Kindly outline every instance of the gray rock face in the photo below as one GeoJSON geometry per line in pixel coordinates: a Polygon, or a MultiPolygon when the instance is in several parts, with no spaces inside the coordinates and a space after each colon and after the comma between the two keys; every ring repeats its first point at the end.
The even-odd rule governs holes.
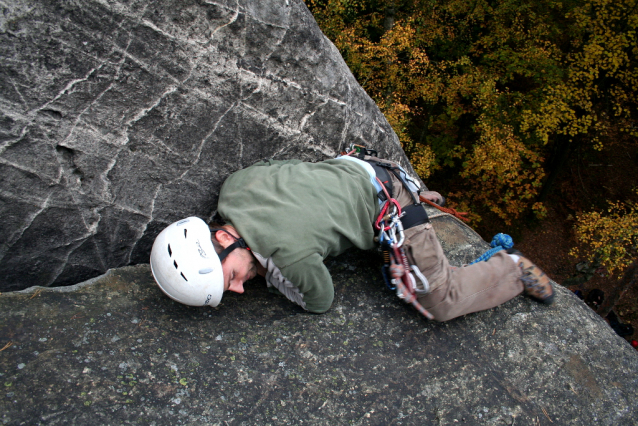
{"type": "MultiPolygon", "coordinates": [[[[441,324],[428,322],[387,292],[370,256],[355,252],[327,262],[336,286],[334,307],[322,316],[306,314],[286,300],[268,293],[259,279],[247,286],[247,295],[226,295],[219,308],[191,308],[172,302],[157,289],[147,265],[121,268],[82,286],[0,294],[0,417],[4,424],[407,424],[492,424],[631,425],[638,415],[638,355],[597,316],[562,287],[551,309],[519,297],[500,307],[441,324]]],[[[154,237],[164,225],[187,215],[213,216],[220,184],[230,173],[265,157],[318,160],[333,156],[351,142],[366,144],[409,167],[389,125],[350,74],[335,48],[327,41],[300,0],[169,0],[148,2],[140,0],[15,1],[0,3],[0,291],[74,283],[121,265],[146,261],[154,237]]],[[[466,263],[484,250],[485,242],[447,215],[429,212],[452,264],[466,263]]]]}
{"type": "Polygon", "coordinates": [[[327,262],[335,283],[334,307],[322,315],[307,314],[284,298],[269,293],[262,279],[248,283],[244,295],[227,294],[217,308],[192,308],[172,302],[159,291],[146,264],[117,269],[85,285],[0,294],[0,354],[0,421],[9,425],[259,425],[551,425],[608,426],[635,425],[638,414],[638,353],[582,302],[560,285],[554,306],[544,306],[521,296],[499,307],[440,324],[428,321],[385,289],[376,265],[369,256],[353,252],[327,262]]]}
{"type": "Polygon", "coordinates": [[[153,238],[165,225],[190,214],[208,218],[214,214],[219,187],[230,173],[264,158],[319,160],[334,156],[353,141],[378,149],[382,155],[407,164],[396,137],[381,113],[352,77],[335,47],[323,36],[302,0],[164,0],[151,2],[139,0],[102,1],[98,0],[16,0],[0,4],[0,235],[0,291],[30,287],[72,284],[119,266],[147,262],[153,238]]]}

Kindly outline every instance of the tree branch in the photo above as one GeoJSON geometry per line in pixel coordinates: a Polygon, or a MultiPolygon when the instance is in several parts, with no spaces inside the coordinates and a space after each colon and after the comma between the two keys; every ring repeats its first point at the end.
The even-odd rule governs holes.
{"type": "Polygon", "coordinates": [[[638,281],[638,260],[634,260],[628,267],[619,283],[615,286],[613,288],[607,296],[601,306],[598,310],[597,313],[604,318],[609,314],[627,290],[638,281]]]}

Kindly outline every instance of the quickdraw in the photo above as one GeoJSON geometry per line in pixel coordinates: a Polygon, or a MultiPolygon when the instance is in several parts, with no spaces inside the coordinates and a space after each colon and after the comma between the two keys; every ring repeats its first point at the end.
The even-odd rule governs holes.
{"type": "MultiPolygon", "coordinates": [[[[405,240],[404,229],[401,219],[405,214],[398,202],[391,196],[383,182],[377,177],[379,183],[385,196],[384,201],[374,225],[379,234],[375,239],[380,244],[384,263],[382,269],[384,280],[389,289],[396,291],[397,296],[405,302],[414,306],[422,315],[431,320],[435,318],[418,301],[418,295],[428,291],[428,285],[427,280],[416,267],[410,267],[403,245],[405,240]],[[424,285],[424,290],[418,290],[414,276],[410,273],[412,269],[424,285]]],[[[360,145],[352,144],[346,155],[350,155],[354,153],[368,155],[376,155],[376,151],[370,150],[360,145]]]]}
{"type": "MultiPolygon", "coordinates": [[[[423,315],[431,321],[435,317],[425,309],[418,301],[418,295],[422,292],[427,292],[427,288],[421,291],[417,288],[415,280],[410,272],[411,268],[404,250],[403,245],[405,239],[402,223],[400,219],[401,215],[393,204],[391,213],[380,214],[375,225],[379,232],[377,239],[380,244],[384,263],[382,269],[383,276],[389,289],[396,291],[397,296],[406,303],[411,304],[423,315]]],[[[420,270],[417,275],[420,280],[424,281],[424,288],[427,281],[420,273],[420,270]]],[[[386,206],[396,199],[388,198],[384,206],[386,206]]]]}

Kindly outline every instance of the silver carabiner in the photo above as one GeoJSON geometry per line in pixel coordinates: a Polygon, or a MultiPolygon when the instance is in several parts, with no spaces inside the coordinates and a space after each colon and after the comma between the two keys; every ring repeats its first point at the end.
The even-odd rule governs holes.
{"type": "Polygon", "coordinates": [[[404,234],[404,229],[401,221],[399,217],[400,216],[395,217],[396,221],[395,227],[398,232],[400,240],[397,243],[397,247],[401,247],[405,239],[404,234]]]}

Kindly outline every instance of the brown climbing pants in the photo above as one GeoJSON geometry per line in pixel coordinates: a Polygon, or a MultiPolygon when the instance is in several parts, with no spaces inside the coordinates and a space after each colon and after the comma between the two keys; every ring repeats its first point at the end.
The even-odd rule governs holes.
{"type": "MultiPolygon", "coordinates": [[[[416,265],[429,282],[430,292],[419,297],[419,301],[423,307],[433,314],[437,321],[445,321],[462,315],[495,307],[522,293],[523,285],[519,278],[522,274],[521,270],[510,257],[503,251],[498,252],[488,260],[464,267],[452,267],[444,254],[440,243],[431,224],[427,223],[405,230],[404,249],[411,265],[416,265]]],[[[402,207],[413,203],[412,198],[398,179],[391,174],[393,182],[393,196],[402,207]]],[[[372,157],[368,157],[375,160],[389,162],[372,157]]],[[[419,279],[415,279],[420,287],[419,279]]]]}

